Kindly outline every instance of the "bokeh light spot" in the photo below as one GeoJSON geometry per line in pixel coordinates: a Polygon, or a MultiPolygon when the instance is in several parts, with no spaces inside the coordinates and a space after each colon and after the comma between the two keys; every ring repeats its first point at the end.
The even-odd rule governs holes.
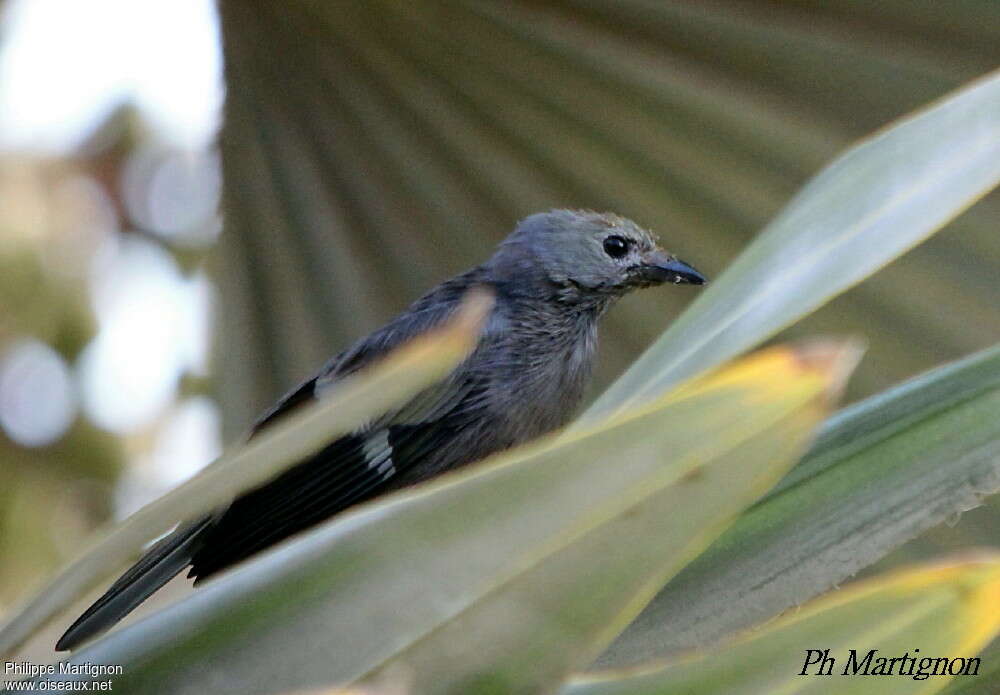
{"type": "Polygon", "coordinates": [[[193,246],[205,245],[214,242],[220,226],[217,210],[221,185],[220,163],[217,154],[146,148],[131,155],[123,172],[122,187],[130,218],[137,225],[178,243],[193,246]]]}
{"type": "Polygon", "coordinates": [[[171,402],[186,359],[184,336],[189,332],[188,283],[169,254],[155,244],[143,240],[125,238],[114,249],[103,254],[95,266],[92,283],[95,310],[100,326],[97,336],[85,349],[80,359],[83,405],[88,417],[102,428],[119,433],[133,432],[156,417],[171,402]]]}
{"type": "Polygon", "coordinates": [[[47,344],[34,340],[21,340],[9,347],[0,362],[0,425],[11,439],[22,446],[35,447],[50,444],[59,439],[74,421],[77,409],[76,397],[68,367],[62,357],[47,344]]]}

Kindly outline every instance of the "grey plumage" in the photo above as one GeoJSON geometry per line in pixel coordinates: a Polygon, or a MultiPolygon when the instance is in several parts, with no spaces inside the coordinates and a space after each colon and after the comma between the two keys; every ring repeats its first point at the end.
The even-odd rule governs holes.
{"type": "Polygon", "coordinates": [[[692,268],[659,249],[650,233],[623,217],[586,211],[557,210],[526,217],[486,262],[434,288],[395,319],[332,359],[314,377],[287,395],[255,425],[254,434],[405,341],[447,320],[469,288],[486,285],[497,298],[474,351],[447,379],[360,430],[330,443],[323,451],[258,488],[244,494],[214,515],[186,524],[156,544],[68,629],[55,648],[71,649],[110,627],[186,566],[198,582],[359,502],[421,481],[538,436],[565,424],[578,406],[593,367],[598,319],[616,299],[636,288],[668,282],[702,284],[705,279],[692,268]]]}

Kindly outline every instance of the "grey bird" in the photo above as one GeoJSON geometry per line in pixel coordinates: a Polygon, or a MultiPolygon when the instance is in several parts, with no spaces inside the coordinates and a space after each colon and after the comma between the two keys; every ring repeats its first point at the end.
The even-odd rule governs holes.
{"type": "Polygon", "coordinates": [[[598,320],[614,301],[634,289],[667,283],[702,285],[706,280],[697,270],[660,249],[651,233],[619,215],[587,211],[555,210],[526,217],[486,262],[437,286],[392,321],[333,358],[315,376],[285,396],[255,424],[251,437],[299,406],[312,401],[337,380],[360,369],[411,338],[438,325],[451,316],[468,290],[484,285],[494,293],[495,302],[473,352],[443,382],[423,392],[406,405],[351,434],[331,442],[323,451],[241,496],[215,514],[182,525],[158,542],[70,627],[55,646],[57,650],[72,649],[109,628],[184,568],[199,582],[353,505],[426,479],[526,441],[565,425],[581,401],[594,361],[598,320]]]}

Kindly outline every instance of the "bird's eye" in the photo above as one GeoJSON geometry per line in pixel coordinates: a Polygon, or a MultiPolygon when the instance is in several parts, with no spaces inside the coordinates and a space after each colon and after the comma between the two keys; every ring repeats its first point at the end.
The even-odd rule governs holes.
{"type": "Polygon", "coordinates": [[[606,238],[603,243],[604,251],[611,257],[617,259],[621,258],[627,254],[629,249],[628,241],[620,236],[614,235],[606,238]]]}

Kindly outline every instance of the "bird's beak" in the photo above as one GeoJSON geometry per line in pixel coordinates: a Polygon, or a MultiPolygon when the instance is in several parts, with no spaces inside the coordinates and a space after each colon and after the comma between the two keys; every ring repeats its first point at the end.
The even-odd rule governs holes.
{"type": "Polygon", "coordinates": [[[655,250],[644,255],[643,262],[637,271],[642,281],[657,284],[668,283],[702,285],[706,284],[707,280],[701,273],[688,264],[659,250],[655,250]]]}

